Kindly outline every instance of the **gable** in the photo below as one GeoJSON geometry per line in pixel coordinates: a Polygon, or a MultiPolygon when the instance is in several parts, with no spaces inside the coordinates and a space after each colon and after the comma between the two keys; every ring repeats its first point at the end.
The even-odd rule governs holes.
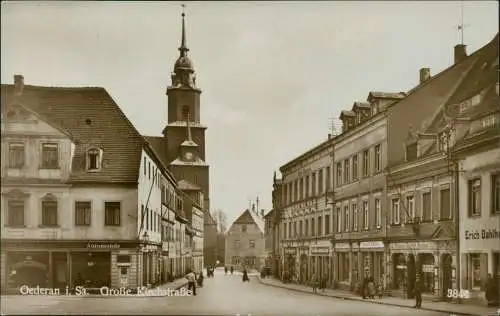
{"type": "Polygon", "coordinates": [[[34,135],[53,136],[59,138],[71,138],[69,134],[56,127],[47,120],[23,105],[18,103],[15,103],[2,107],[2,129],[6,134],[17,135],[34,135]]]}
{"type": "Polygon", "coordinates": [[[246,210],[243,214],[238,217],[234,222],[234,224],[256,224],[253,218],[248,210],[246,210]]]}

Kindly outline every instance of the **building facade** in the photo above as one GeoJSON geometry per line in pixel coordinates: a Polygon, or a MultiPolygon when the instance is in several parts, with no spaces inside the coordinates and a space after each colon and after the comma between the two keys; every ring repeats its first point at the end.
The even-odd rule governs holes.
{"type": "Polygon", "coordinates": [[[309,282],[313,274],[331,280],[331,261],[332,245],[330,240],[332,232],[332,213],[331,208],[328,204],[327,193],[333,186],[333,146],[330,139],[312,149],[279,168],[282,175],[282,190],[283,198],[280,233],[280,240],[283,277],[301,283],[309,282]]]}
{"type": "Polygon", "coordinates": [[[248,269],[255,269],[260,270],[265,264],[265,250],[264,223],[263,216],[259,215],[254,209],[244,211],[233,223],[226,232],[225,261],[226,265],[232,267],[237,270],[248,269]]]}

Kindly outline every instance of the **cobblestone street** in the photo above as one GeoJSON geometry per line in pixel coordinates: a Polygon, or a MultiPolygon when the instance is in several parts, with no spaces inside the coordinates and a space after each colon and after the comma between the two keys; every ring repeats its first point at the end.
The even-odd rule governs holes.
{"type": "Polygon", "coordinates": [[[215,278],[205,279],[204,287],[200,289],[198,296],[182,297],[135,297],[91,298],[70,297],[10,296],[2,297],[2,314],[60,314],[73,315],[82,314],[86,315],[95,314],[127,314],[208,315],[310,315],[314,316],[333,315],[376,315],[393,316],[416,315],[425,316],[450,314],[407,308],[352,301],[310,294],[264,285],[254,275],[249,283],[242,283],[241,276],[236,274],[232,276],[217,273],[215,278]]]}

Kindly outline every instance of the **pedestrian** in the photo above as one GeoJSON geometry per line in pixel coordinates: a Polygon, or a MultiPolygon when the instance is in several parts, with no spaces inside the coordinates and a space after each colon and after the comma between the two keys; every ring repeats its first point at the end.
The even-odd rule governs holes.
{"type": "Polygon", "coordinates": [[[196,296],[196,277],[192,270],[187,270],[189,271],[185,278],[187,279],[188,283],[188,290],[191,290],[194,296],[195,294],[196,296]]]}
{"type": "Polygon", "coordinates": [[[375,293],[375,286],[374,281],[372,277],[371,276],[368,280],[367,286],[368,298],[374,299],[375,293]]]}
{"type": "Polygon", "coordinates": [[[243,272],[243,276],[242,279],[244,283],[246,281],[249,282],[249,279],[246,268],[244,268],[243,272]]]}
{"type": "Polygon", "coordinates": [[[364,276],[366,277],[363,280],[362,287],[361,285],[361,290],[362,298],[365,299],[366,299],[367,292],[368,280],[368,276],[364,276]]]}
{"type": "Polygon", "coordinates": [[[421,308],[422,302],[422,282],[419,274],[417,274],[414,286],[413,293],[415,297],[415,301],[416,303],[414,307],[415,308],[421,308]]]}
{"type": "Polygon", "coordinates": [[[495,307],[498,306],[499,302],[499,297],[500,295],[497,282],[496,281],[492,276],[493,275],[489,274],[486,282],[485,291],[485,296],[487,301],[487,305],[491,307],[495,307]]]}
{"type": "Polygon", "coordinates": [[[382,299],[383,293],[383,285],[379,280],[379,284],[377,286],[377,294],[379,299],[382,299]]]}
{"type": "Polygon", "coordinates": [[[228,270],[227,266],[224,267],[225,275],[227,275],[228,270]]]}
{"type": "Polygon", "coordinates": [[[204,277],[203,272],[201,271],[197,279],[197,284],[200,288],[203,287],[203,283],[204,277]]]}
{"type": "Polygon", "coordinates": [[[232,265],[230,269],[231,275],[233,275],[233,273],[234,269],[232,265]]]}
{"type": "Polygon", "coordinates": [[[316,274],[313,274],[311,280],[311,284],[313,291],[313,293],[316,293],[317,291],[317,279],[316,274]]]}

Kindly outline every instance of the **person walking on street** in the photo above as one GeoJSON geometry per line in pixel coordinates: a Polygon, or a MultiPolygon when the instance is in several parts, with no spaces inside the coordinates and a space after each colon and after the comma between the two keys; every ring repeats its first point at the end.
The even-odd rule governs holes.
{"type": "Polygon", "coordinates": [[[246,281],[249,282],[249,279],[246,268],[244,268],[243,272],[243,276],[242,279],[244,283],[246,281]]]}
{"type": "Polygon", "coordinates": [[[414,287],[413,294],[415,295],[415,299],[416,303],[414,307],[415,308],[421,308],[422,302],[422,282],[419,274],[417,274],[414,287]]]}
{"type": "Polygon", "coordinates": [[[368,298],[373,299],[374,299],[375,295],[375,286],[374,281],[372,277],[371,276],[368,280],[367,286],[368,298]]]}
{"type": "Polygon", "coordinates": [[[228,270],[227,266],[224,267],[225,275],[227,275],[228,270]]]}
{"type": "Polygon", "coordinates": [[[363,282],[361,290],[362,298],[365,299],[366,299],[367,294],[368,280],[368,276],[365,276],[364,280],[363,278],[363,282]]]}
{"type": "Polygon", "coordinates": [[[190,270],[188,274],[187,274],[185,278],[187,279],[188,283],[188,290],[191,290],[194,296],[195,294],[196,296],[196,277],[192,270],[190,270]]]}
{"type": "Polygon", "coordinates": [[[486,282],[486,287],[485,296],[487,301],[487,305],[491,307],[495,307],[499,306],[499,302],[500,296],[499,289],[497,283],[497,281],[493,278],[491,274],[488,274],[488,278],[486,282]]]}
{"type": "Polygon", "coordinates": [[[316,274],[313,274],[311,281],[312,289],[313,289],[313,293],[316,293],[317,291],[317,279],[316,274]]]}
{"type": "Polygon", "coordinates": [[[231,275],[233,275],[233,273],[234,269],[233,266],[231,266],[230,271],[231,275]]]}

